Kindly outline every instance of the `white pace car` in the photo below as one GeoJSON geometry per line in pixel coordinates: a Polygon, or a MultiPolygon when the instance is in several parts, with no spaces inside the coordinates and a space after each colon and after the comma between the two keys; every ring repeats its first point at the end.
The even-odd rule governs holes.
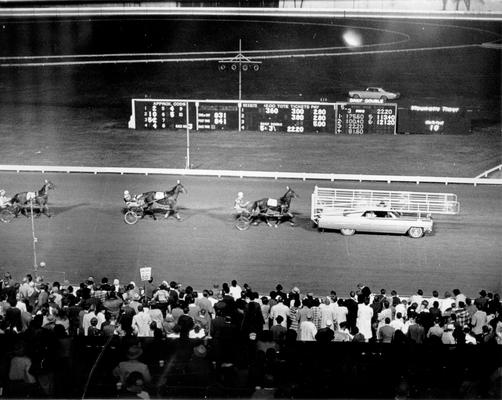
{"type": "Polygon", "coordinates": [[[433,222],[430,216],[423,217],[418,214],[405,215],[397,211],[390,209],[383,209],[380,207],[370,207],[356,210],[352,209],[333,209],[320,215],[317,224],[319,229],[327,229],[340,230],[342,235],[352,235],[356,232],[391,233],[396,234],[407,234],[413,238],[421,238],[426,233],[432,233],[433,229],[433,222]]]}
{"type": "Polygon", "coordinates": [[[356,99],[378,99],[383,101],[392,100],[398,99],[400,97],[400,93],[387,91],[380,87],[369,87],[364,90],[357,90],[349,91],[349,97],[356,99]]]}

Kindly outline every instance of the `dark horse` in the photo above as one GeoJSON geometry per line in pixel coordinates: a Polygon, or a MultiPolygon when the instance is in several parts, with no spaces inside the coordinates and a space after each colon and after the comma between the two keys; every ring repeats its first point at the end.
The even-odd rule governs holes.
{"type": "Polygon", "coordinates": [[[39,215],[43,213],[48,217],[51,217],[47,203],[48,201],[48,191],[51,189],[55,189],[55,185],[50,181],[46,180],[43,186],[38,192],[23,192],[15,194],[11,201],[15,211],[15,217],[18,217],[19,212],[23,213],[27,218],[28,216],[26,210],[32,201],[33,207],[38,207],[39,211],[39,215]]]}
{"type": "Polygon", "coordinates": [[[157,202],[161,209],[165,209],[166,211],[164,218],[167,218],[172,212],[178,221],[182,220],[177,211],[177,200],[179,193],[187,193],[187,191],[180,181],[178,180],[176,185],[172,189],[163,192],[151,191],[143,193],[138,197],[138,201],[143,201],[145,205],[144,210],[145,214],[151,214],[156,221],[154,206],[157,202]]]}
{"type": "Polygon", "coordinates": [[[269,221],[269,218],[275,218],[276,222],[274,226],[276,227],[286,219],[290,220],[290,225],[294,226],[293,215],[289,211],[291,200],[299,197],[294,190],[287,186],[287,191],[281,198],[277,199],[264,198],[259,200],[257,200],[250,204],[248,208],[255,223],[257,223],[256,219],[264,219],[268,226],[272,226],[269,221]]]}

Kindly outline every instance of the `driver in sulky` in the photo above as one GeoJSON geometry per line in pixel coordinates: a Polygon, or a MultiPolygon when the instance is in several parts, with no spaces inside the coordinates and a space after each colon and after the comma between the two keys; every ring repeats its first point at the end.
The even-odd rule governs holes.
{"type": "Polygon", "coordinates": [[[135,196],[131,195],[129,191],[125,189],[123,198],[125,203],[127,207],[136,206],[138,206],[137,198],[135,196]]]}
{"type": "Polygon", "coordinates": [[[238,192],[237,197],[234,201],[234,208],[238,214],[242,214],[244,212],[248,212],[247,208],[249,204],[249,201],[244,201],[244,196],[243,192],[238,192]]]}
{"type": "Polygon", "coordinates": [[[9,205],[10,205],[11,200],[10,198],[6,196],[6,192],[4,189],[0,189],[0,209],[7,207],[9,205]]]}

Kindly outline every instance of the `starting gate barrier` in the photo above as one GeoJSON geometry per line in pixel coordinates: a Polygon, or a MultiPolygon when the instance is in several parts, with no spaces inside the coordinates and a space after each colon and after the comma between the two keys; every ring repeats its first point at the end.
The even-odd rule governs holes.
{"type": "Polygon", "coordinates": [[[316,186],[312,195],[311,214],[311,218],[316,224],[321,214],[331,211],[332,210],[342,208],[346,210],[378,206],[383,206],[400,212],[411,213],[444,214],[451,215],[459,214],[460,209],[460,205],[457,199],[457,195],[449,193],[436,193],[401,191],[390,191],[355,189],[323,188],[316,186]]]}

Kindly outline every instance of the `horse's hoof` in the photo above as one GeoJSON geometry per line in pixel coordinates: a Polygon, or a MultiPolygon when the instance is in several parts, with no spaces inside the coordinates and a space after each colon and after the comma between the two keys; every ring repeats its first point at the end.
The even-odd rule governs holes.
{"type": "Polygon", "coordinates": [[[278,225],[274,225],[275,228],[278,228],[278,225]]]}
{"type": "Polygon", "coordinates": [[[253,226],[257,226],[258,224],[258,222],[253,222],[252,224],[253,226]]]}

